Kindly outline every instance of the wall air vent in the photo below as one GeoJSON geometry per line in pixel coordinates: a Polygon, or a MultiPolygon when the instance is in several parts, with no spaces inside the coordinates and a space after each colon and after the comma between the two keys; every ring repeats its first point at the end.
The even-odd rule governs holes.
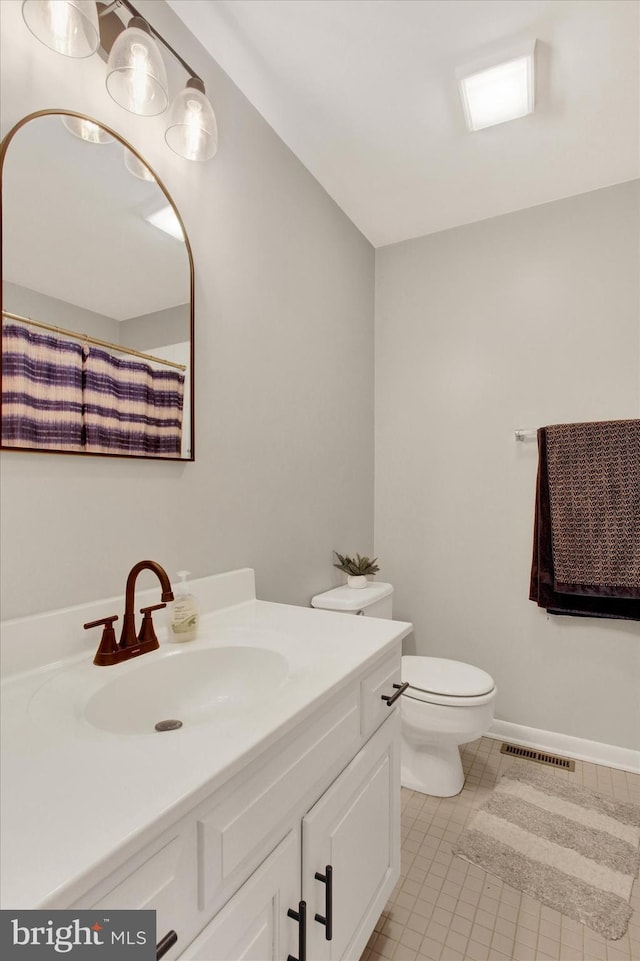
{"type": "Polygon", "coordinates": [[[518,745],[502,743],[500,753],[548,765],[570,771],[575,771],[575,761],[555,755],[518,745]]]}

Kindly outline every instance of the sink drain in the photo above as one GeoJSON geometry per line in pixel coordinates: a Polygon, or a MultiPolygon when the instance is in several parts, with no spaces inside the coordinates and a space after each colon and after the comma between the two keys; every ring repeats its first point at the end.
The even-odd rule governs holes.
{"type": "Polygon", "coordinates": [[[166,720],[162,720],[155,724],[155,730],[161,732],[175,730],[180,728],[183,726],[183,722],[179,720],[175,719],[168,719],[166,720]]]}

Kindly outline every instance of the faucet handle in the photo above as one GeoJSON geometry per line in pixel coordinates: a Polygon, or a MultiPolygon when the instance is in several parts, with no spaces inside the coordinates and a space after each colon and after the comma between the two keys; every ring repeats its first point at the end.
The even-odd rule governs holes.
{"type": "Polygon", "coordinates": [[[83,625],[84,629],[90,629],[95,627],[104,625],[107,630],[113,622],[118,621],[118,615],[114,615],[105,618],[86,623],[83,625]]]}
{"type": "Polygon", "coordinates": [[[99,626],[103,626],[103,631],[100,643],[94,659],[93,663],[100,666],[104,666],[113,663],[115,656],[118,652],[118,647],[113,624],[119,617],[115,615],[83,624],[84,629],[89,629],[99,626]]]}
{"type": "Polygon", "coordinates": [[[143,642],[150,642],[156,646],[159,646],[155,632],[152,619],[152,612],[166,607],[166,603],[157,604],[139,609],[144,616],[138,637],[138,641],[143,642]]]}

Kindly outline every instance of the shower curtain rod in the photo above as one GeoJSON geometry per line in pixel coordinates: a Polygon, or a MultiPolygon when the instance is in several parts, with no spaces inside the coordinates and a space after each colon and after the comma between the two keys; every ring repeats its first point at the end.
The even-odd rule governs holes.
{"type": "Polygon", "coordinates": [[[125,346],[108,342],[88,335],[45,323],[34,319],[2,310],[2,316],[14,320],[57,333],[61,335],[137,357],[142,359],[174,368],[186,372],[186,365],[181,364],[150,355],[125,346]]]}

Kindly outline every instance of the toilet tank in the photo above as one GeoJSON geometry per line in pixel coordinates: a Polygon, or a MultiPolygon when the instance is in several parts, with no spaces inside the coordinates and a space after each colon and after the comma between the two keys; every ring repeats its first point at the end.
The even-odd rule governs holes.
{"type": "Polygon", "coordinates": [[[345,585],[314,596],[311,601],[311,606],[318,609],[330,610],[361,615],[392,619],[392,603],[393,585],[386,583],[379,583],[369,582],[366,587],[359,589],[351,588],[345,585]]]}

